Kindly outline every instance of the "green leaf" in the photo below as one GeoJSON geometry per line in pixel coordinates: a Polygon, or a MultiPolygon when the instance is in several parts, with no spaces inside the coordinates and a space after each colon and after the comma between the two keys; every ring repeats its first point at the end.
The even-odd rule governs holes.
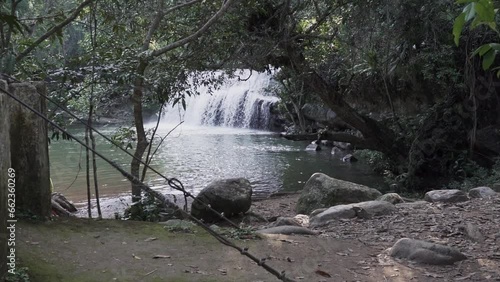
{"type": "Polygon", "coordinates": [[[494,21],[495,14],[492,6],[491,8],[488,2],[487,4],[488,1],[481,1],[477,3],[475,3],[474,8],[476,14],[477,12],[477,18],[478,18],[483,22],[489,22],[494,21]],[[482,3],[485,2],[487,3],[482,3]]]}
{"type": "Polygon", "coordinates": [[[479,54],[479,56],[483,56],[486,52],[490,51],[492,47],[491,48],[490,44],[485,44],[480,47],[476,49],[476,51],[472,54],[475,55],[479,54]]]}
{"type": "Polygon", "coordinates": [[[476,8],[475,10],[476,3],[471,3],[464,7],[463,13],[465,13],[465,21],[467,22],[474,18],[476,14],[476,8]]]}
{"type": "Polygon", "coordinates": [[[482,64],[483,70],[487,70],[490,68],[494,61],[496,56],[496,52],[494,50],[490,50],[483,56],[483,60],[482,64]]]}
{"type": "Polygon", "coordinates": [[[461,33],[462,33],[463,27],[465,23],[465,13],[461,13],[455,20],[454,24],[453,29],[454,40],[457,47],[459,45],[459,41],[461,33]]]}
{"type": "Polygon", "coordinates": [[[491,48],[497,51],[500,51],[500,43],[492,43],[488,44],[491,48]]]}

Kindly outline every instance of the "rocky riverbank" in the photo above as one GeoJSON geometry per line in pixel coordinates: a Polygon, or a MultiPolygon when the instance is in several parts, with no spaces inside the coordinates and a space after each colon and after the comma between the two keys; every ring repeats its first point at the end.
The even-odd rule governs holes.
{"type": "MultiPolygon", "coordinates": [[[[426,199],[416,199],[412,202],[403,201],[394,205],[395,209],[387,214],[381,214],[367,217],[357,216],[349,218],[340,216],[323,225],[312,227],[308,224],[303,224],[296,212],[296,207],[301,195],[295,194],[273,197],[252,204],[252,211],[260,214],[270,220],[283,220],[279,218],[296,218],[296,225],[305,226],[316,232],[320,238],[332,238],[343,240],[357,241],[361,245],[379,250],[379,254],[373,257],[360,259],[356,272],[362,277],[372,268],[382,265],[389,265],[396,268],[417,269],[423,271],[426,278],[420,278],[415,281],[455,281],[500,281],[500,275],[500,197],[499,193],[483,195],[477,191],[485,191],[482,187],[469,194],[455,191],[436,192],[427,194],[426,199]],[[437,244],[448,247],[459,252],[464,256],[460,261],[450,265],[435,265],[425,257],[423,263],[418,263],[418,256],[413,256],[412,260],[395,258],[391,257],[391,248],[401,238],[409,238],[437,244]]],[[[251,225],[257,229],[267,228],[270,224],[255,223],[251,225]]],[[[356,255],[345,252],[345,256],[356,255]]]]}

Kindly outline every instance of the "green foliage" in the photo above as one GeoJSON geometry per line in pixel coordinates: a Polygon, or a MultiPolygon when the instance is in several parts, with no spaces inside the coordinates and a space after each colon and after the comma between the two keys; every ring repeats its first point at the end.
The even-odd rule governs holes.
{"type": "Polygon", "coordinates": [[[456,180],[449,183],[445,188],[452,189],[460,189],[466,191],[476,187],[483,186],[489,186],[495,184],[500,183],[500,159],[497,159],[491,170],[480,166],[476,163],[465,156],[462,156],[456,160],[455,164],[453,167],[454,172],[456,176],[456,180]]]}
{"type": "Polygon", "coordinates": [[[128,220],[133,220],[154,222],[158,222],[161,218],[161,213],[166,212],[160,202],[151,195],[147,195],[141,199],[141,201],[135,203],[131,206],[125,210],[124,215],[121,219],[128,220]]]}
{"type": "MultiPolygon", "coordinates": [[[[500,33],[497,27],[496,18],[497,11],[494,6],[494,2],[491,0],[459,0],[456,2],[460,4],[467,3],[462,12],[455,20],[453,28],[454,42],[458,47],[461,34],[464,28],[466,23],[471,22],[470,27],[471,30],[475,29],[481,25],[486,25],[500,37],[500,33]]],[[[483,70],[489,70],[494,62],[497,54],[500,49],[500,44],[494,43],[489,43],[481,46],[474,53],[474,55],[479,55],[482,59],[482,66],[483,70]]],[[[496,76],[500,77],[500,68],[494,68],[498,71],[496,76]]]]}
{"type": "Polygon", "coordinates": [[[387,174],[392,168],[387,158],[381,153],[377,151],[369,150],[365,149],[363,150],[356,150],[354,154],[355,156],[356,157],[360,159],[369,164],[376,173],[383,174],[387,174]]]}
{"type": "Polygon", "coordinates": [[[28,268],[26,267],[19,267],[15,270],[14,274],[8,273],[5,281],[8,282],[30,282],[30,278],[28,272],[28,268]]]}
{"type": "Polygon", "coordinates": [[[255,231],[250,228],[242,228],[238,229],[232,228],[226,228],[221,234],[227,237],[227,238],[241,240],[256,239],[260,239],[260,237],[255,232],[255,231]]]}
{"type": "Polygon", "coordinates": [[[133,147],[133,141],[136,140],[136,133],[133,127],[128,127],[120,126],[116,131],[111,137],[111,139],[116,145],[126,149],[132,149],[133,147]]]}

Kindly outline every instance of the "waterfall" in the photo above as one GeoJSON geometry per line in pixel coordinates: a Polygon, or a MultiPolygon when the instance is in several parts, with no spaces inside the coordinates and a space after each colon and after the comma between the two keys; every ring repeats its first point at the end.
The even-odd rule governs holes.
{"type": "Polygon", "coordinates": [[[169,123],[177,123],[181,121],[188,125],[199,125],[218,126],[261,129],[268,129],[271,118],[271,106],[280,99],[277,97],[271,96],[266,89],[272,83],[270,74],[253,72],[251,76],[248,70],[238,72],[239,77],[250,78],[243,80],[238,79],[238,77],[229,79],[218,89],[211,94],[208,91],[208,87],[201,86],[197,89],[200,95],[196,95],[186,98],[186,110],[184,111],[180,105],[173,108],[168,105],[162,121],[169,123]]]}

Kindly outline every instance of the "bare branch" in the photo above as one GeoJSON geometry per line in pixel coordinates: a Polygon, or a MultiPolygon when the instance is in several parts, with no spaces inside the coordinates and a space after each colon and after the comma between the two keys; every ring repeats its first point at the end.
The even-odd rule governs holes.
{"type": "Polygon", "coordinates": [[[22,52],[15,57],[16,63],[20,61],[26,57],[30,53],[40,44],[48,38],[54,34],[59,31],[67,25],[74,21],[85,7],[93,3],[96,0],[86,0],[80,4],[73,12],[70,16],[60,23],[52,28],[44,34],[38,38],[35,42],[28,47],[22,52]]]}

